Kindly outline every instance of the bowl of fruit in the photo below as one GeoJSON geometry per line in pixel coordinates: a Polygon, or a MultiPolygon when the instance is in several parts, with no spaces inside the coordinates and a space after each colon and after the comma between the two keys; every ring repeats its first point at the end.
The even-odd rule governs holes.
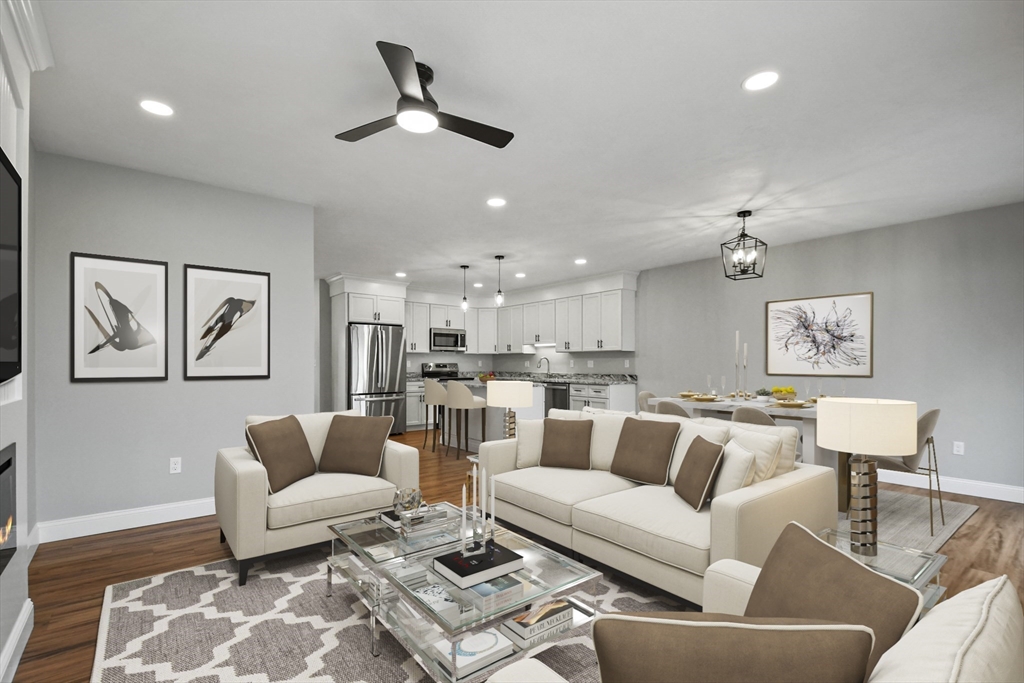
{"type": "Polygon", "coordinates": [[[792,400],[796,399],[797,393],[794,387],[791,386],[783,387],[776,386],[772,388],[772,396],[777,400],[792,400]]]}
{"type": "Polygon", "coordinates": [[[495,375],[493,371],[487,373],[479,373],[477,377],[478,380],[483,383],[496,379],[495,375]]]}

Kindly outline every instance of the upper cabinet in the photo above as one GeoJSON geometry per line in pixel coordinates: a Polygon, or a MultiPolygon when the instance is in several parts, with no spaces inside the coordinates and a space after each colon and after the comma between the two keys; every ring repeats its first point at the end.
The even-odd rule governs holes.
{"type": "Polygon", "coordinates": [[[405,328],[406,349],[407,353],[429,353],[429,305],[424,303],[405,302],[405,328]]]}
{"type": "Polygon", "coordinates": [[[497,320],[498,310],[493,308],[482,308],[477,310],[477,353],[485,354],[498,353],[497,320]]]}
{"type": "MultiPolygon", "coordinates": [[[[471,308],[466,311],[465,316],[466,346],[466,353],[471,354],[475,354],[480,353],[479,346],[479,318],[478,309],[471,308]]],[[[484,353],[492,353],[489,349],[484,353]]]]}
{"type": "Polygon", "coordinates": [[[635,292],[631,290],[613,290],[604,292],[582,296],[582,351],[635,351],[635,292]]]}
{"type": "Polygon", "coordinates": [[[434,304],[430,304],[430,328],[439,328],[465,329],[465,315],[460,306],[449,306],[434,304]]]}
{"type": "Polygon", "coordinates": [[[517,305],[497,309],[497,346],[499,354],[523,354],[523,306],[517,305]]]}
{"type": "Polygon", "coordinates": [[[405,299],[379,295],[348,293],[348,319],[350,323],[375,323],[403,325],[405,321],[405,299]]]}
{"type": "Polygon", "coordinates": [[[538,344],[554,344],[556,340],[555,327],[555,300],[545,301],[525,304],[522,306],[523,312],[523,344],[529,345],[538,344]]]}
{"type": "Polygon", "coordinates": [[[582,350],[582,296],[577,296],[555,300],[555,336],[556,352],[573,352],[582,350]]]}

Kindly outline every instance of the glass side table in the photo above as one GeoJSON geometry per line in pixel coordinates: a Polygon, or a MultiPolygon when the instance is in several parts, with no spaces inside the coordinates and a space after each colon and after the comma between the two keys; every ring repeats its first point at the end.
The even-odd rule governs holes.
{"type": "Polygon", "coordinates": [[[826,529],[817,533],[818,537],[873,570],[901,582],[909,585],[920,591],[924,597],[924,605],[922,615],[936,605],[947,589],[940,585],[940,570],[947,560],[945,555],[913,549],[879,541],[877,556],[864,556],[852,553],[849,533],[830,529],[826,529]]]}

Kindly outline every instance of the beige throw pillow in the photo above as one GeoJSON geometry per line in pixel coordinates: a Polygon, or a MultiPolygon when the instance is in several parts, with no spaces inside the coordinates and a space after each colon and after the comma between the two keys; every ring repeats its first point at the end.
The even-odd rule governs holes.
{"type": "Polygon", "coordinates": [[[710,442],[697,435],[690,444],[674,483],[674,491],[698,513],[711,497],[711,493],[718,477],[722,463],[724,446],[710,442]]]}
{"type": "Polygon", "coordinates": [[[540,466],[590,470],[590,457],[593,420],[566,420],[545,418],[543,441],[540,462],[540,466]]]}
{"type": "Polygon", "coordinates": [[[730,435],[730,441],[735,441],[755,455],[755,472],[752,483],[756,483],[770,478],[774,475],[782,445],[782,440],[779,436],[741,429],[732,429],[730,435]]]}
{"type": "Polygon", "coordinates": [[[275,493],[295,482],[316,473],[316,464],[311,453],[307,439],[297,418],[292,415],[283,418],[247,425],[245,430],[247,442],[250,450],[267,471],[268,485],[271,493],[275,493]]]}
{"type": "Polygon", "coordinates": [[[375,477],[379,476],[382,464],[384,450],[394,421],[394,416],[344,416],[338,415],[332,419],[323,448],[319,464],[319,471],[323,472],[356,474],[375,477]]]}
{"type": "Polygon", "coordinates": [[[672,423],[648,421],[625,416],[610,469],[611,473],[636,482],[663,486],[667,482],[668,468],[679,431],[679,425],[672,423]]]}
{"type": "Polygon", "coordinates": [[[753,453],[734,440],[730,440],[724,447],[722,465],[714,487],[712,498],[718,497],[747,486],[752,483],[755,472],[755,457],[753,453]]]}
{"type": "Polygon", "coordinates": [[[613,462],[623,426],[627,416],[612,414],[587,414],[585,419],[591,419],[594,424],[593,435],[591,447],[591,467],[596,470],[610,471],[613,462]]]}
{"type": "Polygon", "coordinates": [[[537,466],[540,464],[544,433],[544,419],[533,419],[529,420],[518,420],[516,427],[517,450],[516,465],[518,469],[537,466]]]}

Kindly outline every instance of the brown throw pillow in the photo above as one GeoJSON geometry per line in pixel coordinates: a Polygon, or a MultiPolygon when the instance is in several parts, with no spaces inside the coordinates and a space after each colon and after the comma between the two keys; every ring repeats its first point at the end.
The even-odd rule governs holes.
{"type": "Polygon", "coordinates": [[[872,646],[872,634],[866,627],[820,620],[751,618],[709,613],[641,612],[600,615],[593,625],[593,637],[602,683],[733,683],[737,681],[806,681],[844,683],[861,683],[872,646]]]}
{"type": "Polygon", "coordinates": [[[311,453],[307,439],[297,418],[293,415],[246,426],[246,438],[250,450],[267,470],[268,482],[271,493],[275,493],[295,482],[316,473],[316,464],[311,453]]]}
{"type": "Polygon", "coordinates": [[[348,473],[375,477],[379,475],[382,466],[383,454],[394,420],[394,416],[354,416],[336,415],[332,420],[322,452],[319,464],[319,472],[348,473]]]}
{"type": "Polygon", "coordinates": [[[876,643],[864,675],[866,680],[880,657],[901,638],[916,621],[921,609],[921,594],[912,588],[873,571],[851,557],[819,539],[807,529],[792,522],[783,531],[770,552],[752,590],[745,612],[746,616],[761,617],[822,619],[865,625],[873,630],[876,643]]]}
{"type": "Polygon", "coordinates": [[[611,473],[636,482],[665,486],[668,480],[668,468],[680,427],[680,423],[637,419],[628,416],[623,423],[610,469],[611,473]]]}
{"type": "Polygon", "coordinates": [[[674,491],[695,510],[699,512],[706,502],[710,499],[723,462],[724,446],[711,442],[698,435],[693,440],[687,450],[674,483],[674,491]]]}
{"type": "Polygon", "coordinates": [[[545,418],[543,440],[539,466],[590,470],[590,455],[593,426],[593,420],[568,420],[545,418]]]}

